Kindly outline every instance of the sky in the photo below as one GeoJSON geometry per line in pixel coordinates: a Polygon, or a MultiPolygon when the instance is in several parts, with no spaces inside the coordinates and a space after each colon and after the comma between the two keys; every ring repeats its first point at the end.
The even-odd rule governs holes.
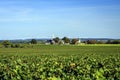
{"type": "Polygon", "coordinates": [[[19,39],[38,38],[51,38],[53,34],[55,37],[59,37],[61,38],[65,36],[69,37],[70,38],[109,38],[120,39],[120,0],[0,0],[0,40],[5,39],[19,39]]]}

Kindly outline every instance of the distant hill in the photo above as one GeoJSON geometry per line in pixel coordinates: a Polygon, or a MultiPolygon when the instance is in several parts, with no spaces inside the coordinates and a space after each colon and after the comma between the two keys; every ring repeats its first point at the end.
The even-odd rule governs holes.
{"type": "Polygon", "coordinates": [[[81,41],[94,40],[98,40],[96,41],[100,40],[102,41],[115,40],[120,40],[118,39],[106,38],[80,38],[81,41]]]}

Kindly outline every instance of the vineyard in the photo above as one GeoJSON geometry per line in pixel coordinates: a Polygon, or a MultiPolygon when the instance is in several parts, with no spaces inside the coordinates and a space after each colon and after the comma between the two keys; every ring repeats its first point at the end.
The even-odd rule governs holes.
{"type": "Polygon", "coordinates": [[[113,45],[107,46],[73,46],[68,45],[64,46],[60,45],[36,45],[32,48],[0,48],[0,80],[120,80],[120,46],[111,46],[113,45]]]}

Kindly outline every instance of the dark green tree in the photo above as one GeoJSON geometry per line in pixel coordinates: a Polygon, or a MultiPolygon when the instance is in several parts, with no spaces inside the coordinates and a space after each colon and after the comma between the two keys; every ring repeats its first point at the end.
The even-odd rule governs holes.
{"type": "Polygon", "coordinates": [[[73,40],[72,38],[71,44],[75,44],[80,40],[75,38],[73,40]]]}
{"type": "Polygon", "coordinates": [[[114,40],[113,42],[112,40],[112,44],[120,44],[120,40],[114,40]]]}
{"type": "Polygon", "coordinates": [[[70,39],[66,37],[62,38],[62,40],[66,43],[70,43],[70,39]]]}
{"type": "Polygon", "coordinates": [[[98,42],[95,40],[89,40],[88,39],[87,44],[96,44],[98,42]]]}
{"type": "Polygon", "coordinates": [[[33,39],[29,42],[32,44],[37,44],[37,40],[35,39],[33,39]]]}
{"type": "Polygon", "coordinates": [[[53,39],[55,42],[56,43],[58,43],[60,39],[58,38],[60,37],[57,37],[53,39]]]}
{"type": "Polygon", "coordinates": [[[6,40],[2,42],[2,45],[6,48],[10,47],[11,43],[10,41],[6,40]]]}

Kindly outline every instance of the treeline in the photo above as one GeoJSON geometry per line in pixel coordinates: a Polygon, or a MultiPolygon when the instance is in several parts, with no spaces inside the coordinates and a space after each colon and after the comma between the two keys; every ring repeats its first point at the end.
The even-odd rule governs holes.
{"type": "Polygon", "coordinates": [[[30,48],[34,46],[31,44],[37,44],[37,40],[33,39],[31,41],[24,43],[13,43],[8,40],[4,40],[1,44],[2,44],[2,47],[7,48],[30,48]]]}
{"type": "Polygon", "coordinates": [[[82,41],[78,38],[75,38],[71,39],[67,37],[65,37],[61,39],[58,37],[54,38],[53,40],[49,41],[51,44],[82,44],[80,43],[89,44],[120,44],[120,40],[106,40],[108,41],[102,40],[90,40],[82,41]]]}
{"type": "Polygon", "coordinates": [[[83,43],[90,44],[120,44],[120,40],[110,40],[106,41],[98,40],[86,40],[88,41],[84,41],[83,43]]]}
{"type": "Polygon", "coordinates": [[[71,39],[67,37],[64,37],[61,39],[58,37],[54,38],[51,40],[49,40],[45,43],[56,44],[77,44],[81,43],[80,39],[79,38],[75,38],[71,39]]]}
{"type": "Polygon", "coordinates": [[[109,40],[105,43],[108,44],[120,44],[120,40],[109,40]]]}
{"type": "Polygon", "coordinates": [[[8,40],[5,40],[1,42],[2,46],[2,47],[9,48],[22,48],[29,47],[27,48],[33,47],[34,44],[40,44],[55,45],[69,45],[84,44],[120,44],[120,40],[109,40],[105,41],[101,40],[90,40],[82,41],[78,38],[75,38],[71,39],[67,37],[64,37],[62,38],[57,37],[46,41],[44,41],[39,42],[35,39],[31,39],[30,41],[21,43],[14,43],[8,40]]]}

